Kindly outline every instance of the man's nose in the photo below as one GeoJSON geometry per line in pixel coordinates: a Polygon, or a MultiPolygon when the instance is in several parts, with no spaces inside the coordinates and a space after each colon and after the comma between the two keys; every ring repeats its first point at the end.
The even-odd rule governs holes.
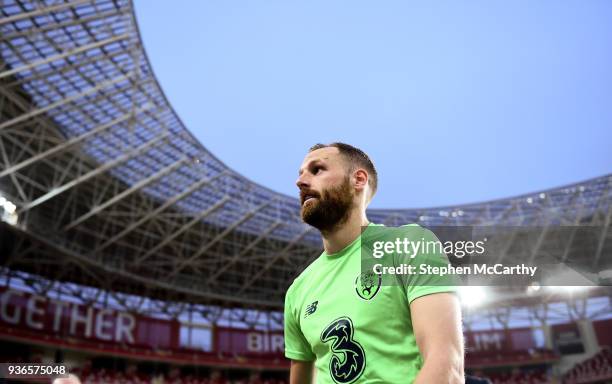
{"type": "Polygon", "coordinates": [[[305,174],[301,174],[296,181],[296,186],[300,189],[308,188],[309,187],[309,183],[305,174]]]}

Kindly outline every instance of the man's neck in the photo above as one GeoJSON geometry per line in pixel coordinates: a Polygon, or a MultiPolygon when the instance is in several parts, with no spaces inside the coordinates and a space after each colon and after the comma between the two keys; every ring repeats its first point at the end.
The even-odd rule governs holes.
{"type": "Polygon", "coordinates": [[[334,230],[330,232],[326,232],[322,233],[324,249],[327,254],[333,254],[339,252],[351,243],[361,235],[362,227],[368,225],[369,223],[364,211],[354,209],[345,223],[334,230]]]}

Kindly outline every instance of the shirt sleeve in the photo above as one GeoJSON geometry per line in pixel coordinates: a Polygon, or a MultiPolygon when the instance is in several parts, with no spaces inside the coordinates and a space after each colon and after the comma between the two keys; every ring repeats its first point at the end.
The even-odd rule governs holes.
{"type": "Polygon", "coordinates": [[[402,232],[413,241],[417,241],[421,243],[420,251],[412,258],[408,260],[402,257],[401,262],[414,266],[416,273],[405,278],[403,282],[407,298],[409,303],[418,298],[430,294],[448,292],[456,292],[458,281],[456,276],[451,274],[444,274],[435,272],[421,273],[426,270],[431,271],[431,267],[446,267],[450,265],[449,260],[443,249],[437,236],[430,230],[417,225],[402,226],[402,232]],[[439,246],[433,246],[436,242],[439,246]]]}
{"type": "Polygon", "coordinates": [[[316,357],[313,353],[310,346],[301,330],[299,323],[299,312],[296,313],[292,308],[291,287],[290,287],[285,297],[284,316],[284,330],[285,356],[289,359],[307,361],[314,361],[316,357]]]}

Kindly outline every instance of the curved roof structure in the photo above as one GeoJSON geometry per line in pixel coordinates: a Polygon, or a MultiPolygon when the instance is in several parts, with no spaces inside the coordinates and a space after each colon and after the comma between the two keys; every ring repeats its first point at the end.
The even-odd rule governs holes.
{"type": "MultiPolygon", "coordinates": [[[[228,168],[193,137],[168,102],[153,73],[141,41],[130,0],[25,1],[5,0],[0,7],[0,163],[0,192],[16,209],[5,219],[22,240],[19,250],[4,264],[57,279],[97,285],[112,284],[117,289],[137,291],[146,285],[152,294],[170,298],[278,307],[287,284],[321,251],[319,234],[300,221],[298,200],[263,187],[228,168]],[[39,254],[47,254],[50,262],[41,264],[39,254]]],[[[557,225],[601,222],[609,227],[612,174],[582,183],[508,199],[461,206],[368,211],[372,221],[391,225],[415,222],[425,225],[557,225]]]]}

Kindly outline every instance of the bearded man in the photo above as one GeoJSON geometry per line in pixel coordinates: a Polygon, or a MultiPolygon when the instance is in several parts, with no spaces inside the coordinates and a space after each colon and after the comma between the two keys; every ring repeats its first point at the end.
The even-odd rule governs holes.
{"type": "MultiPolygon", "coordinates": [[[[311,384],[316,376],[316,382],[324,384],[377,383],[393,384],[400,383],[437,384],[463,383],[463,347],[460,306],[451,286],[429,279],[426,285],[409,278],[398,284],[383,285],[378,277],[362,270],[361,255],[362,239],[370,228],[380,227],[368,221],[365,210],[377,191],[377,172],[369,157],[359,149],[345,143],[333,143],[328,145],[318,144],[312,147],[302,163],[296,184],[300,192],[301,214],[303,221],[319,230],[322,236],[324,252],[296,278],[288,290],[285,299],[285,356],[291,360],[290,384],[311,384]]],[[[431,232],[413,224],[424,238],[437,239],[431,232]]],[[[436,259],[448,261],[444,254],[436,259]]]]}

